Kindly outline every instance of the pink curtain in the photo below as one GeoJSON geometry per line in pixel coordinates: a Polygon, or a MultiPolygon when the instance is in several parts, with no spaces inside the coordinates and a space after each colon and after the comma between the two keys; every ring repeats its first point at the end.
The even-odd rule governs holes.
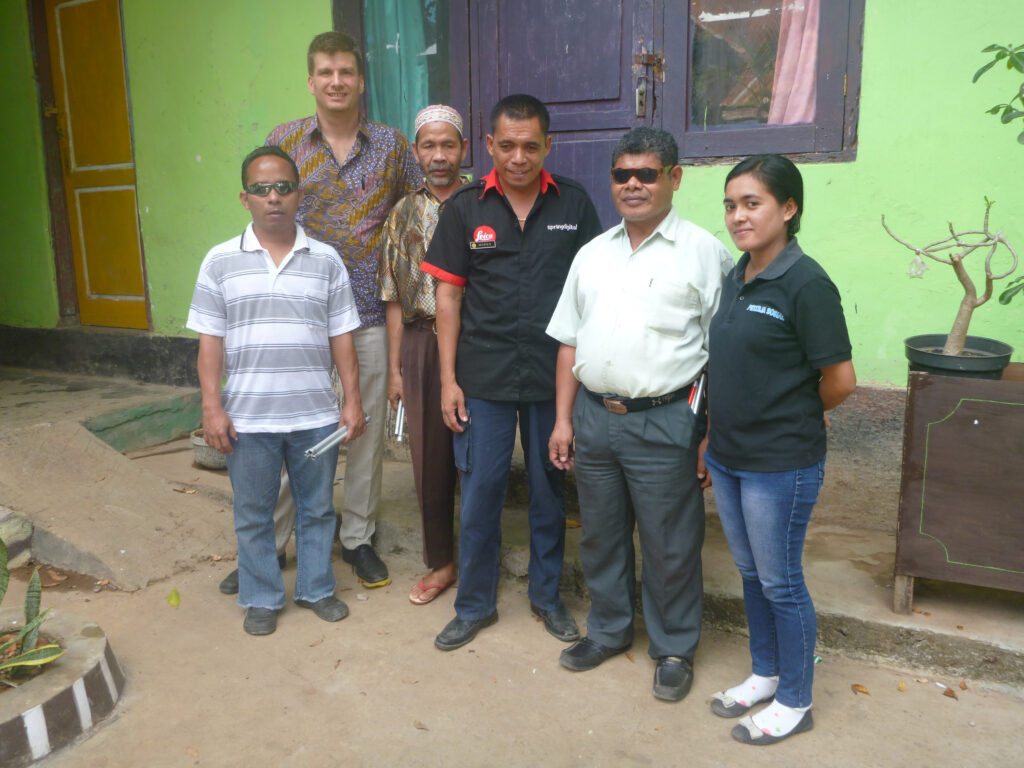
{"type": "Polygon", "coordinates": [[[780,33],[769,113],[768,124],[796,124],[813,122],[815,116],[817,57],[819,29],[820,0],[784,0],[780,33]]]}

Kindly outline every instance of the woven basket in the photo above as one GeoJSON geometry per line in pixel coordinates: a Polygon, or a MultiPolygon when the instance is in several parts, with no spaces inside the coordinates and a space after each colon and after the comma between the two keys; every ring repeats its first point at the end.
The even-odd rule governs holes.
{"type": "Polygon", "coordinates": [[[209,446],[206,442],[203,433],[202,428],[194,430],[190,435],[193,447],[195,462],[203,467],[213,469],[226,469],[226,456],[209,446]]]}

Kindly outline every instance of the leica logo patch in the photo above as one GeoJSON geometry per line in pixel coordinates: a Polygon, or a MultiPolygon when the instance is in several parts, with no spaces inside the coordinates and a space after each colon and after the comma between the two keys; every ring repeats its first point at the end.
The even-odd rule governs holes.
{"type": "Polygon", "coordinates": [[[470,245],[470,249],[494,248],[496,245],[496,234],[493,228],[483,225],[476,228],[473,234],[473,241],[470,245]]]}

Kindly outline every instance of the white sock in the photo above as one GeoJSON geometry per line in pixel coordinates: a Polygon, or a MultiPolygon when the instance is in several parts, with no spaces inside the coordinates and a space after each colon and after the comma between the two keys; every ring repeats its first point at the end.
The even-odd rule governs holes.
{"type": "Polygon", "coordinates": [[[781,704],[776,700],[752,717],[755,726],[768,735],[778,737],[787,735],[794,729],[801,720],[806,712],[811,708],[810,706],[794,708],[781,704]]]}
{"type": "Polygon", "coordinates": [[[779,676],[765,677],[753,674],[742,683],[723,692],[726,697],[730,698],[743,706],[750,707],[757,703],[771,698],[777,689],[779,676]]]}

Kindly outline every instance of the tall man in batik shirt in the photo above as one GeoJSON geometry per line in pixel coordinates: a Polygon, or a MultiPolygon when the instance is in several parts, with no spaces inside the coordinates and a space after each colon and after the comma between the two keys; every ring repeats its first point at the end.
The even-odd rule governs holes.
{"type": "Polygon", "coordinates": [[[362,403],[369,420],[366,436],[348,449],[340,537],[343,559],[353,565],[357,576],[368,588],[390,584],[388,570],[371,545],[380,498],[387,395],[387,338],[383,303],[377,297],[376,285],[385,221],[395,203],[420,186],[422,173],[410,151],[407,139],[396,129],[366,120],[360,111],[360,97],[365,89],[362,54],[354,40],[342,32],[328,32],[315,36],[308,49],[308,87],[316,102],[315,115],[276,126],[265,143],[281,146],[298,165],[304,195],[297,220],[312,236],[335,247],[349,272],[361,325],[353,334],[358,357],[362,403]]]}
{"type": "Polygon", "coordinates": [[[404,402],[409,428],[409,442],[423,529],[423,558],[430,572],[413,586],[408,599],[418,606],[429,602],[455,581],[453,520],[456,478],[451,432],[445,425],[438,405],[441,399],[440,372],[436,332],[436,278],[419,269],[445,201],[464,183],[458,172],[469,143],[462,135],[463,121],[458,112],[449,106],[431,105],[420,111],[416,117],[413,149],[426,179],[421,187],[396,204],[386,223],[380,274],[379,298],[385,301],[389,348],[389,399],[393,408],[404,402]]]}

